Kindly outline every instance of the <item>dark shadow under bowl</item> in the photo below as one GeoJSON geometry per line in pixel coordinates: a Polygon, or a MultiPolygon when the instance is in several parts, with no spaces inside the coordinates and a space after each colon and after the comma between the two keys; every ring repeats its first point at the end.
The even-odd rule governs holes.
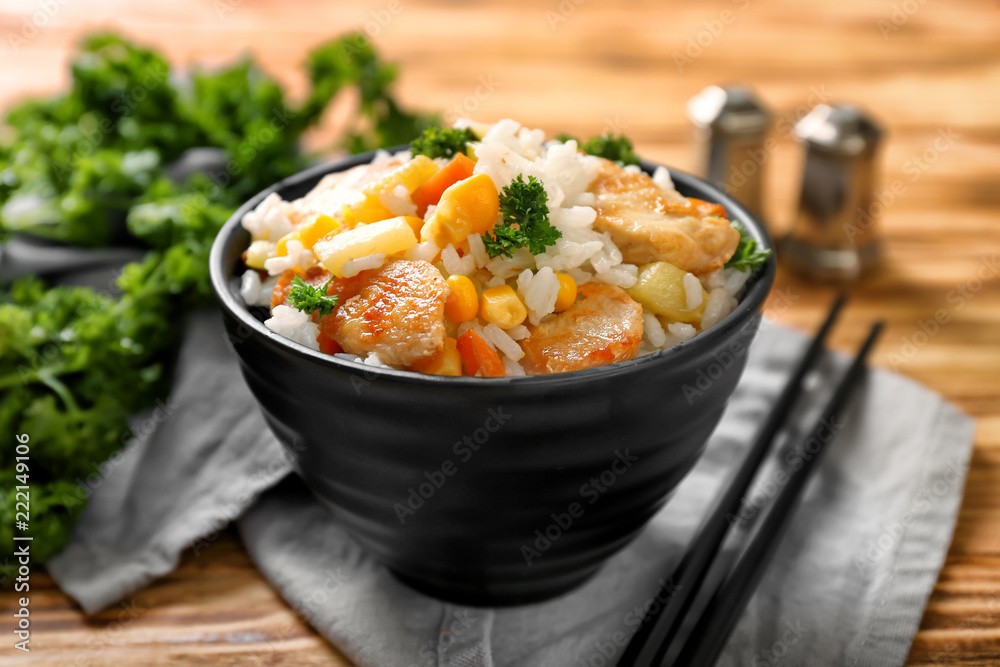
{"type": "MultiPolygon", "coordinates": [[[[414,588],[440,598],[471,605],[507,605],[541,600],[566,592],[592,576],[608,558],[634,538],[697,461],[741,375],[775,271],[774,256],[753,276],[737,309],[712,328],[689,341],[647,357],[589,370],[546,376],[511,378],[452,378],[375,368],[321,354],[269,331],[239,297],[240,256],[250,240],[239,220],[273,191],[287,200],[303,196],[323,175],[369,161],[371,154],[306,170],[258,194],[236,212],[221,231],[211,251],[211,276],[243,374],[272,430],[294,458],[305,482],[367,551],[414,588]]],[[[723,204],[732,218],[740,220],[763,248],[773,247],[761,224],[745,208],[715,188],[687,174],[671,171],[676,187],[683,194],[723,204]]]]}

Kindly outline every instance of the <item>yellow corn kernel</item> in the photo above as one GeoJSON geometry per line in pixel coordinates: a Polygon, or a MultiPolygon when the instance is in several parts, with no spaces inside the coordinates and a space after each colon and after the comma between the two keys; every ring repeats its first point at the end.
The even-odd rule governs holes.
{"type": "Polygon", "coordinates": [[[294,230],[279,239],[275,247],[275,256],[285,256],[288,254],[287,247],[287,243],[292,240],[299,240],[300,238],[299,230],[294,230]]]}
{"type": "Polygon", "coordinates": [[[311,249],[319,239],[335,231],[341,229],[342,225],[338,220],[328,215],[319,214],[306,220],[298,229],[298,238],[305,249],[311,249]]]}
{"type": "Polygon", "coordinates": [[[245,263],[248,268],[260,270],[264,270],[264,261],[275,256],[275,244],[266,240],[258,240],[252,242],[245,253],[245,263]]]}
{"type": "Polygon", "coordinates": [[[462,375],[462,365],[461,356],[457,348],[457,340],[447,336],[444,341],[444,348],[435,356],[427,360],[414,363],[414,369],[421,373],[456,377],[462,375]]]}
{"type": "Polygon", "coordinates": [[[353,204],[347,204],[343,206],[341,213],[344,225],[349,228],[353,228],[359,224],[369,224],[394,217],[393,213],[383,205],[376,195],[369,195],[353,204]]]}
{"type": "Polygon", "coordinates": [[[417,216],[402,216],[405,221],[409,224],[414,233],[417,238],[420,238],[421,229],[424,224],[424,220],[417,216]]]}
{"type": "Polygon", "coordinates": [[[479,313],[479,301],[474,284],[469,278],[463,275],[450,275],[447,281],[451,291],[445,303],[445,314],[451,322],[459,323],[471,320],[479,313]]]}
{"type": "Polygon", "coordinates": [[[509,329],[521,324],[527,318],[527,311],[524,305],[513,288],[507,285],[501,285],[484,290],[481,297],[480,314],[485,321],[495,324],[502,329],[509,329]]]}
{"type": "Polygon", "coordinates": [[[315,244],[313,251],[319,261],[325,268],[336,276],[340,276],[343,266],[347,261],[378,253],[391,255],[404,252],[417,243],[416,237],[403,216],[361,226],[341,233],[333,233],[323,237],[315,244]]]}
{"type": "Polygon", "coordinates": [[[377,198],[378,193],[387,190],[391,190],[400,185],[404,186],[411,192],[434,176],[439,169],[434,160],[424,155],[417,155],[408,162],[390,171],[378,179],[364,186],[362,192],[367,195],[372,195],[377,198]]]}
{"type": "Polygon", "coordinates": [[[494,226],[499,212],[499,194],[491,178],[485,174],[479,174],[455,183],[445,190],[434,213],[421,230],[421,241],[433,240],[438,247],[444,248],[450,243],[456,246],[467,240],[469,234],[484,234],[494,226]]]}
{"type": "Polygon", "coordinates": [[[559,283],[559,289],[554,308],[554,312],[563,312],[573,305],[576,299],[577,293],[577,285],[574,279],[567,274],[561,273],[556,273],[559,283]]]}

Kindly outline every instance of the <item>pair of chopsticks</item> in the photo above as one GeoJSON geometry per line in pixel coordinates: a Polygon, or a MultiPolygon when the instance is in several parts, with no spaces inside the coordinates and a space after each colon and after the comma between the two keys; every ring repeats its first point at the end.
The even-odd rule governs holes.
{"type": "Polygon", "coordinates": [[[713,563],[729,566],[733,553],[719,553],[730,531],[730,518],[739,514],[741,502],[802,390],[804,379],[822,355],[825,341],[847,299],[843,294],[833,304],[825,321],[800,360],[753,442],[745,460],[724,486],[724,490],[699,528],[691,544],[676,568],[658,592],[658,599],[668,599],[659,611],[647,616],[622,655],[617,667],[660,667],[670,657],[670,664],[707,666],[714,664],[763,576],[790,522],[806,484],[832,438],[821,436],[826,426],[840,416],[865,374],[867,357],[881,333],[882,321],[875,323],[824,408],[821,416],[802,443],[818,443],[819,449],[811,458],[803,458],[800,469],[787,472],[787,481],[774,499],[753,535],[714,592],[705,583],[713,563]],[[706,601],[699,613],[690,613],[696,600],[706,601]]]}

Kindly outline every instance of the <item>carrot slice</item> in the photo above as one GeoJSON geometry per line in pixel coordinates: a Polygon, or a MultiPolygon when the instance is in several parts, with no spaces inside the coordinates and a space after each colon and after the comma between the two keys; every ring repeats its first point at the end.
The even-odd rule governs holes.
{"type": "Polygon", "coordinates": [[[452,160],[425,183],[414,190],[411,196],[413,203],[417,205],[417,215],[423,217],[426,213],[427,208],[438,203],[444,191],[453,184],[472,176],[476,162],[462,153],[457,153],[452,160]]]}
{"type": "Polygon", "coordinates": [[[703,217],[710,216],[718,216],[728,220],[728,218],[725,208],[720,204],[709,202],[695,198],[688,198],[691,204],[699,215],[703,217]]]}
{"type": "Polygon", "coordinates": [[[467,375],[474,376],[479,375],[483,377],[502,377],[506,375],[502,362],[497,352],[490,347],[483,338],[476,333],[473,329],[469,329],[457,339],[457,345],[458,351],[461,356],[467,375]]]}

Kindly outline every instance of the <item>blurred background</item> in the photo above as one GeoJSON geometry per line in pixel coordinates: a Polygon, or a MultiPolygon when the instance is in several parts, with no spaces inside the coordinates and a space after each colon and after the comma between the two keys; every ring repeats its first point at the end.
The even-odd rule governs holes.
{"type": "MultiPolygon", "coordinates": [[[[887,317],[889,326],[874,363],[913,376],[978,418],[980,425],[966,497],[952,550],[910,658],[917,665],[979,660],[997,647],[1000,605],[1000,381],[1000,135],[1000,2],[983,0],[841,0],[834,2],[779,0],[640,1],[574,0],[437,1],[379,0],[272,2],[261,0],[1,0],[0,5],[0,109],[29,96],[63,91],[69,83],[67,62],[83,35],[110,28],[163,53],[179,72],[189,65],[220,66],[248,52],[296,98],[308,89],[301,65],[310,47],[350,30],[364,31],[384,60],[398,64],[397,97],[407,109],[441,113],[447,122],[463,116],[490,122],[509,117],[547,132],[589,136],[609,131],[628,135],[640,157],[697,173],[701,160],[686,111],[687,101],[710,84],[748,84],[773,115],[768,148],[752,160],[764,176],[762,215],[776,238],[795,222],[804,155],[792,132],[796,122],[816,105],[852,102],[864,108],[887,131],[876,164],[875,196],[883,203],[877,231],[886,244],[879,265],[852,288],[853,307],[834,338],[835,347],[854,347],[873,317],[887,317]]],[[[192,564],[170,576],[146,606],[169,600],[184,609],[191,590],[214,590],[202,609],[224,614],[252,603],[245,630],[286,622],[296,655],[323,663],[331,650],[290,614],[250,565],[233,539],[224,537],[211,548],[227,574],[210,587],[192,564]]],[[[836,288],[808,281],[782,268],[767,313],[782,323],[812,327],[820,318],[836,288]]],[[[342,99],[304,139],[309,149],[330,153],[357,100],[342,99]]],[[[52,609],[72,608],[52,590],[52,609]]]]}

